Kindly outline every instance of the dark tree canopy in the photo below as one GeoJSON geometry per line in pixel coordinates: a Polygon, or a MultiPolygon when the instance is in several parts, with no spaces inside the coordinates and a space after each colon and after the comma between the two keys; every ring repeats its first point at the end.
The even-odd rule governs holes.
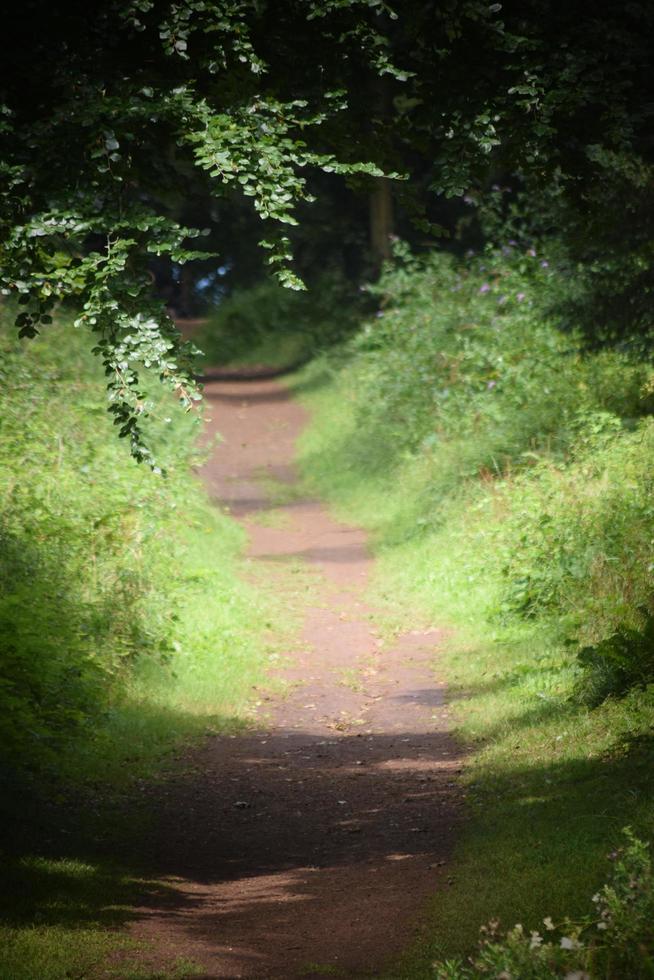
{"type": "Polygon", "coordinates": [[[213,3],[197,0],[178,3],[131,2],[55,5],[38,0],[29,0],[15,11],[5,42],[0,159],[3,183],[0,207],[2,286],[22,304],[17,323],[23,336],[34,336],[60,300],[74,297],[79,308],[78,323],[92,328],[108,377],[111,410],[138,459],[150,458],[138,421],[148,411],[140,389],[138,365],[151,367],[188,402],[198,396],[189,380],[189,354],[150,288],[149,258],[164,255],[183,263],[207,254],[191,244],[203,231],[181,225],[176,214],[188,188],[200,182],[217,196],[236,191],[248,199],[262,223],[262,246],[279,281],[292,288],[303,288],[290,266],[290,244],[284,229],[295,224],[296,204],[309,198],[306,174],[312,167],[330,173],[382,173],[365,159],[364,146],[354,133],[346,141],[342,124],[330,131],[330,119],[345,109],[348,85],[361,74],[394,73],[378,23],[391,15],[379,0],[271,4],[243,1],[213,3]]]}
{"type": "Polygon", "coordinates": [[[410,1],[394,7],[379,0],[123,0],[62,4],[25,0],[4,24],[3,76],[0,88],[0,286],[22,305],[16,322],[23,336],[34,336],[63,299],[76,303],[79,325],[91,328],[107,374],[111,413],[137,459],[151,459],[139,425],[148,408],[139,379],[139,366],[153,367],[187,404],[198,396],[190,380],[190,350],[183,345],[152,288],[152,262],[163,257],[180,264],[206,257],[207,251],[239,254],[235,239],[257,234],[271,270],[289,288],[303,288],[292,262],[294,244],[309,264],[320,264],[324,250],[357,240],[361,214],[348,195],[365,189],[382,173],[410,178],[394,185],[404,234],[450,238],[467,225],[482,233],[548,234],[561,242],[561,262],[583,267],[581,296],[588,310],[597,299],[608,330],[648,329],[652,278],[653,6],[645,2],[603,5],[585,1],[488,3],[478,0],[410,1]],[[297,217],[314,198],[314,189],[324,196],[323,227],[330,230],[324,243],[296,229],[297,217]],[[350,190],[336,189],[329,174],[347,178],[350,190]]]}

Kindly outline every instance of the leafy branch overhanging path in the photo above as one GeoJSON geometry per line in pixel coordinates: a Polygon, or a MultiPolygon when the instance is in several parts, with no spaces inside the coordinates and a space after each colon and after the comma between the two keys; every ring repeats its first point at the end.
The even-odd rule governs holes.
{"type": "Polygon", "coordinates": [[[293,498],[275,510],[279,520],[267,523],[260,518],[270,506],[261,476],[292,485],[294,443],[306,420],[305,412],[277,382],[267,380],[252,382],[212,382],[205,388],[215,426],[225,439],[203,470],[211,495],[244,524],[250,537],[249,555],[272,583],[293,562],[315,574],[299,645],[282,675],[291,685],[286,696],[262,701],[256,729],[242,736],[212,737],[194,758],[193,771],[176,780],[162,797],[159,825],[149,844],[154,872],[174,885],[166,902],[144,903],[132,928],[133,936],[148,943],[147,966],[164,969],[181,957],[194,961],[208,978],[295,978],[317,976],[326,969],[345,977],[375,976],[417,936],[429,898],[447,883],[449,858],[462,800],[454,777],[461,764],[460,751],[450,736],[442,685],[435,680],[432,665],[439,632],[415,630],[384,646],[374,626],[363,594],[372,566],[363,532],[336,522],[319,501],[293,498]]]}

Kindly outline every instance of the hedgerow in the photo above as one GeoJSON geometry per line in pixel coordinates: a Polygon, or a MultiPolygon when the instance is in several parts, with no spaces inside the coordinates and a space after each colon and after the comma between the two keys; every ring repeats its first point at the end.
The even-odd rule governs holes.
{"type": "Polygon", "coordinates": [[[68,323],[58,323],[33,342],[19,341],[7,327],[0,335],[2,360],[0,370],[0,643],[2,647],[2,677],[0,683],[0,740],[3,770],[21,778],[27,773],[61,775],[65,758],[76,763],[94,743],[110,756],[99,768],[121,769],[121,751],[135,763],[140,753],[156,755],[158,749],[223,714],[230,716],[262,663],[258,640],[266,615],[261,600],[235,576],[235,562],[242,544],[242,532],[208,502],[192,468],[200,459],[195,422],[170,396],[160,395],[153,408],[158,453],[169,471],[166,478],[134,465],[124,441],[117,440],[106,412],[101,370],[68,323]]]}
{"type": "MultiPolygon", "coordinates": [[[[433,604],[440,581],[457,579],[462,587],[482,578],[491,584],[484,601],[488,622],[553,619],[572,642],[585,649],[578,662],[588,674],[596,668],[587,648],[622,629],[643,626],[652,607],[650,591],[654,531],[651,468],[653,454],[651,370],[647,363],[617,350],[585,351],[580,335],[562,331],[546,311],[565,286],[543,255],[514,243],[461,262],[441,253],[417,260],[399,245],[397,263],[372,290],[380,305],[377,313],[329,363],[349,409],[348,425],[339,424],[321,459],[311,459],[307,467],[317,481],[328,474],[331,493],[353,473],[384,483],[392,472],[407,489],[378,533],[381,548],[420,548],[423,561],[410,572],[411,588],[433,604]],[[454,545],[445,558],[438,537],[442,530],[454,545]]],[[[633,672],[643,682],[651,677],[633,672]]]]}

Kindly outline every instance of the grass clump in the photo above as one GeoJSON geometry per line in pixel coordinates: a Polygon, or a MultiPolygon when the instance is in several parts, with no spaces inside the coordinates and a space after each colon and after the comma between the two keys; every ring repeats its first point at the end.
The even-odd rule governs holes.
{"type": "Polygon", "coordinates": [[[600,882],[605,855],[627,821],[644,840],[654,833],[652,798],[654,687],[650,649],[654,523],[651,476],[654,460],[649,365],[616,350],[585,351],[573,333],[562,333],[546,314],[562,285],[540,254],[511,247],[462,262],[438,254],[419,261],[406,254],[375,288],[380,310],[351,340],[298,375],[297,389],[314,413],[301,447],[301,462],[307,487],[330,498],[344,515],[369,527],[379,560],[375,591],[387,607],[390,627],[413,628],[417,620],[453,627],[440,657],[447,669],[460,735],[474,750],[465,774],[471,821],[460,847],[454,883],[435,900],[433,928],[402,965],[403,977],[431,976],[434,957],[472,950],[479,924],[495,917],[536,929],[545,909],[558,919],[582,914],[586,898],[600,882]]]}

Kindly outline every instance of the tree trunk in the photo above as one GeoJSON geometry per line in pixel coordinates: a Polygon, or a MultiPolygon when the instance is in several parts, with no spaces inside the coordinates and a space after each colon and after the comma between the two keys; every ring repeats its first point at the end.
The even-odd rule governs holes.
{"type": "Polygon", "coordinates": [[[385,178],[376,178],[374,187],[370,195],[370,245],[375,265],[379,269],[384,261],[391,257],[391,236],[393,232],[393,203],[390,179],[385,178]]]}

